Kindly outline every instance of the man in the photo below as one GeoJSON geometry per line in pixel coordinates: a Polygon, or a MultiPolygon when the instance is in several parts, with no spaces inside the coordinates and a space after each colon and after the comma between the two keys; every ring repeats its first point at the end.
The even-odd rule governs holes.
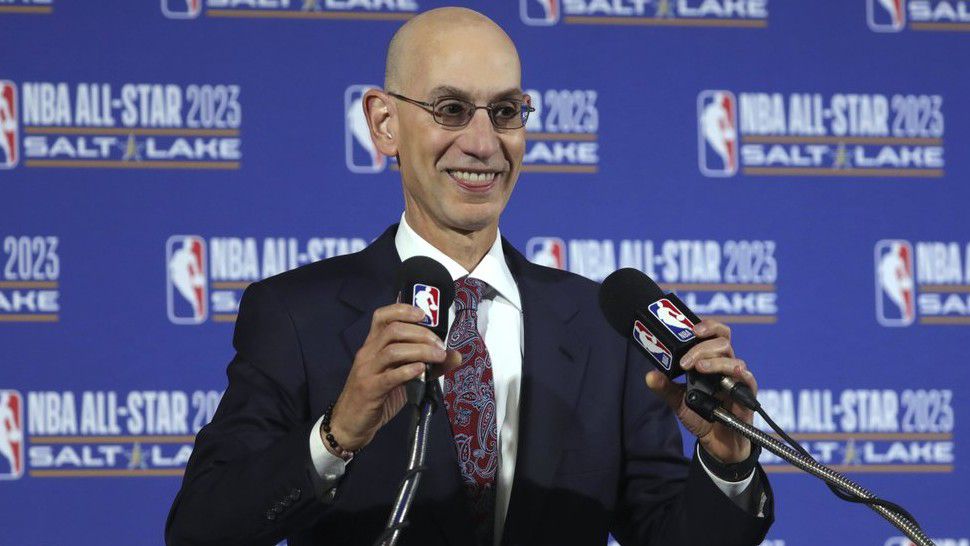
{"type": "MultiPolygon", "coordinates": [[[[272,544],[287,536],[290,544],[370,544],[380,535],[405,468],[409,419],[404,406],[403,384],[423,373],[427,362],[442,379],[445,406],[432,420],[427,467],[400,544],[604,544],[609,531],[625,544],[683,545],[760,543],[773,517],[769,491],[748,442],[705,422],[684,407],[682,390],[654,371],[645,380],[660,398],[643,391],[646,360],[608,326],[597,307],[597,284],[572,274],[531,264],[499,236],[498,221],[517,180],[523,158],[528,100],[521,92],[519,57],[509,37],[488,18],[467,9],[441,8],[417,16],[400,29],[389,46],[385,90],[370,90],[362,100],[372,139],[381,155],[398,157],[405,200],[403,219],[361,253],[320,262],[252,285],[243,298],[234,339],[237,355],[228,368],[229,386],[212,423],[201,430],[181,488],[170,513],[166,535],[169,544],[272,544]],[[456,281],[456,302],[447,347],[420,325],[425,313],[414,307],[395,303],[395,275],[403,258],[426,255],[443,263],[456,281]],[[676,422],[664,399],[699,440],[702,460],[684,461],[676,422]]],[[[698,345],[685,357],[684,366],[732,375],[756,388],[755,379],[733,352],[727,327],[707,320],[698,325],[698,334],[714,338],[698,345]]]]}

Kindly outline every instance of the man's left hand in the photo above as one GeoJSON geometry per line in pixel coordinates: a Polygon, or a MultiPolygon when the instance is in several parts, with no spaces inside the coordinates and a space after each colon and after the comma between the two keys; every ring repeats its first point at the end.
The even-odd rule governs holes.
{"type": "MultiPolygon", "coordinates": [[[[685,386],[671,381],[659,371],[650,371],[646,376],[646,382],[649,388],[664,398],[688,431],[695,435],[706,452],[727,465],[745,460],[750,455],[751,446],[749,441],[721,424],[711,424],[687,407],[685,400],[685,386]]],[[[702,321],[695,326],[694,331],[700,337],[715,336],[694,346],[685,354],[680,363],[685,370],[693,369],[702,374],[721,374],[744,382],[757,395],[757,382],[743,360],[736,358],[731,342],[731,330],[722,323],[710,319],[702,321]]],[[[753,411],[721,394],[729,411],[749,424],[753,422],[753,411]]]]}

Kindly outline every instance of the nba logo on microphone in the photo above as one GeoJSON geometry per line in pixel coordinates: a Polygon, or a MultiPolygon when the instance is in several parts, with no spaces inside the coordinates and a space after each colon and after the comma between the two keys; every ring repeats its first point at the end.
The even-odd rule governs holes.
{"type": "Polygon", "coordinates": [[[534,263],[545,266],[563,270],[566,268],[566,263],[565,244],[562,239],[553,237],[533,237],[527,242],[526,253],[529,260],[534,263]]]}
{"type": "Polygon", "coordinates": [[[733,93],[721,90],[706,90],[699,93],[697,101],[699,168],[703,175],[711,177],[726,177],[736,175],[738,168],[737,102],[733,93]]]}
{"type": "Polygon", "coordinates": [[[166,245],[168,318],[175,324],[199,324],[205,321],[208,315],[208,292],[206,247],[203,238],[193,235],[177,235],[169,238],[166,245]]]}
{"type": "Polygon", "coordinates": [[[420,309],[425,313],[425,318],[419,323],[425,326],[432,327],[437,327],[439,323],[440,290],[436,287],[422,284],[415,284],[413,290],[412,304],[420,309]]]}
{"type": "Polygon", "coordinates": [[[12,390],[0,390],[0,480],[7,480],[18,479],[23,475],[25,463],[24,449],[23,400],[19,392],[12,390]]]}
{"type": "Polygon", "coordinates": [[[520,0],[520,17],[525,24],[533,26],[550,26],[556,24],[560,18],[560,4],[559,0],[520,0]]]}
{"type": "Polygon", "coordinates": [[[913,271],[913,249],[909,242],[902,240],[880,240],[875,245],[875,267],[876,301],[877,321],[884,326],[906,326],[913,323],[916,315],[915,304],[915,283],[913,271]]]}
{"type": "Polygon", "coordinates": [[[670,371],[673,358],[670,350],[657,338],[651,333],[641,321],[636,320],[634,324],[633,334],[634,340],[650,354],[664,369],[670,371]]]}
{"type": "Polygon", "coordinates": [[[191,19],[196,18],[200,15],[202,8],[202,0],[161,0],[161,8],[164,16],[168,18],[177,19],[191,19]]]}
{"type": "Polygon", "coordinates": [[[669,300],[664,298],[651,304],[648,309],[667,329],[680,340],[685,342],[695,338],[692,321],[669,300]]]}
{"type": "Polygon", "coordinates": [[[362,98],[367,90],[378,87],[373,85],[351,85],[345,90],[344,101],[345,123],[345,155],[347,168],[353,173],[376,173],[384,171],[387,163],[387,158],[379,152],[371,139],[369,128],[363,111],[362,98]]]}
{"type": "Polygon", "coordinates": [[[17,91],[14,83],[7,80],[0,80],[0,169],[12,169],[19,161],[18,153],[19,147],[18,128],[17,91]]]}
{"type": "Polygon", "coordinates": [[[902,30],[906,23],[905,0],[867,0],[867,23],[870,29],[876,32],[898,32],[902,30]]]}

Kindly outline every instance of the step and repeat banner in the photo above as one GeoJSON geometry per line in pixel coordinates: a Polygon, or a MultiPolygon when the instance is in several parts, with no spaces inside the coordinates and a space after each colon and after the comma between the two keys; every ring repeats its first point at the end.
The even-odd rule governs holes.
{"type": "MultiPolygon", "coordinates": [[[[637,267],[677,293],[698,313],[731,324],[738,354],[757,371],[765,408],[814,455],[912,511],[939,545],[970,546],[964,494],[970,485],[965,439],[969,438],[970,236],[965,208],[970,196],[970,3],[966,0],[510,0],[468,3],[500,23],[517,43],[523,62],[523,83],[537,110],[529,120],[524,171],[503,219],[502,233],[532,260],[600,280],[618,267],[637,267]]],[[[370,143],[359,102],[365,89],[382,81],[385,47],[396,28],[415,14],[444,4],[435,0],[0,0],[0,526],[4,545],[161,544],[164,521],[197,433],[220,403],[239,299],[247,284],[305,264],[360,250],[401,214],[399,172],[370,143]]],[[[904,546],[910,543],[868,509],[838,501],[818,482],[766,454],[762,457],[777,496],[777,519],[765,546],[847,545],[904,546]]]]}

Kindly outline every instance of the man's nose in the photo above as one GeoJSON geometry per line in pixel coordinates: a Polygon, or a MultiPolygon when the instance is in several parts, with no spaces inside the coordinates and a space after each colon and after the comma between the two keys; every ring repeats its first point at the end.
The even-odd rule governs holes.
{"type": "Polygon", "coordinates": [[[458,141],[462,151],[484,162],[499,152],[500,146],[499,138],[486,109],[480,107],[474,114],[458,141]]]}

